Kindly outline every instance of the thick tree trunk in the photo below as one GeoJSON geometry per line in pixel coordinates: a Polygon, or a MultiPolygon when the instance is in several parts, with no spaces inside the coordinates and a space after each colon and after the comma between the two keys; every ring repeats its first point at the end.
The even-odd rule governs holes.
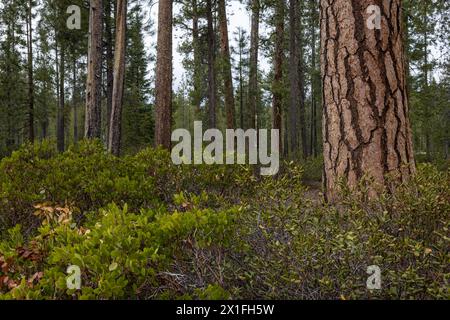
{"type": "Polygon", "coordinates": [[[226,0],[218,0],[218,15],[219,19],[220,39],[220,46],[222,58],[222,74],[224,81],[225,101],[225,105],[227,124],[227,128],[234,128],[234,120],[235,108],[234,91],[230,57],[230,53],[228,31],[228,25],[226,9],[226,0]]]}
{"type": "Polygon", "coordinates": [[[209,128],[216,128],[216,121],[217,99],[216,71],[216,56],[215,39],[214,24],[212,10],[212,0],[206,0],[207,29],[208,51],[208,92],[209,108],[208,112],[209,120],[209,128]]]}
{"type": "Polygon", "coordinates": [[[156,102],[155,137],[155,144],[169,150],[171,149],[171,128],[172,106],[172,25],[172,0],[160,0],[159,3],[157,51],[156,84],[156,102]]]}
{"type": "Polygon", "coordinates": [[[108,149],[113,155],[119,156],[121,147],[121,125],[123,97],[125,73],[125,57],[126,35],[127,0],[117,0],[117,11],[115,49],[114,76],[111,114],[109,134],[108,149]]]}
{"type": "Polygon", "coordinates": [[[32,0],[28,0],[27,25],[27,45],[28,51],[27,49],[28,61],[28,138],[30,142],[33,142],[35,137],[34,132],[34,91],[33,68],[33,48],[32,25],[32,0]]]}
{"type": "Polygon", "coordinates": [[[249,90],[248,101],[249,111],[248,128],[256,128],[257,124],[256,121],[257,117],[258,93],[258,60],[259,38],[260,4],[260,0],[251,0],[251,7],[252,12],[251,23],[250,46],[249,76],[249,90]]]}
{"type": "Polygon", "coordinates": [[[282,154],[282,133],[281,135],[282,127],[282,104],[283,70],[284,48],[284,18],[285,0],[277,0],[275,7],[275,43],[274,66],[273,98],[273,129],[278,129],[280,132],[279,139],[280,154],[282,154]]]}
{"type": "Polygon", "coordinates": [[[325,167],[324,174],[324,182],[327,198],[332,201],[337,197],[336,184],[343,177],[350,187],[355,187],[360,179],[366,176],[373,178],[375,183],[370,190],[370,197],[376,196],[376,186],[387,187],[386,174],[393,174],[401,181],[406,181],[414,174],[415,168],[410,125],[408,117],[409,108],[406,90],[405,64],[402,39],[401,0],[385,1],[381,8],[382,18],[381,30],[369,29],[366,23],[369,17],[365,9],[374,2],[367,0],[346,0],[330,2],[326,0],[321,0],[321,59],[323,83],[323,101],[324,117],[323,126],[325,167]]]}
{"type": "Polygon", "coordinates": [[[101,103],[102,55],[102,50],[103,46],[102,41],[102,17],[103,13],[102,0],[90,0],[89,32],[88,55],[87,85],[86,88],[86,101],[85,124],[85,138],[101,138],[101,103]]]}

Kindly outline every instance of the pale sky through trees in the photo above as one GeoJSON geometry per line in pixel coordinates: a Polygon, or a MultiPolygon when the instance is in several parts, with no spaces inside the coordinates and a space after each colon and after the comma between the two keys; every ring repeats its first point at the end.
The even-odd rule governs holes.
{"type": "MultiPolygon", "coordinates": [[[[230,47],[234,47],[235,45],[233,33],[240,27],[247,31],[249,34],[250,28],[250,12],[246,10],[246,5],[236,0],[232,1],[228,1],[227,10],[229,25],[229,31],[230,47]]],[[[174,30],[173,52],[174,56],[173,66],[174,70],[174,91],[178,88],[181,83],[183,75],[185,71],[182,65],[183,55],[178,52],[178,47],[184,32],[177,27],[174,30]]],[[[151,19],[154,23],[154,30],[157,30],[157,23],[158,5],[157,3],[151,7],[151,19]]],[[[156,31],[153,37],[149,37],[146,43],[147,47],[150,51],[155,52],[155,46],[157,33],[156,31]]],[[[259,68],[262,70],[269,68],[269,63],[260,53],[259,68]]],[[[180,9],[180,4],[174,4],[174,15],[178,13],[180,9]]],[[[152,63],[149,70],[153,70],[154,66],[152,63]]],[[[261,31],[264,32],[264,27],[261,31]]]]}

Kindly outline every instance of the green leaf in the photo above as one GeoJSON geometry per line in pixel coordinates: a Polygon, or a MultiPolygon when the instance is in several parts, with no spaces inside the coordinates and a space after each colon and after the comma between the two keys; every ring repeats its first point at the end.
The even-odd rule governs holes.
{"type": "Polygon", "coordinates": [[[118,265],[116,262],[113,262],[109,267],[109,271],[113,271],[117,269],[118,265]]]}

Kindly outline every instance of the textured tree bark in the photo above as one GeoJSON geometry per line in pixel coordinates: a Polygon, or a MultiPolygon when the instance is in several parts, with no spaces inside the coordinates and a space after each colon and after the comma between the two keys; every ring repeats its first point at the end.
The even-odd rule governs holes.
{"type": "Polygon", "coordinates": [[[209,120],[209,128],[216,128],[216,120],[217,98],[216,71],[215,35],[214,28],[214,24],[212,10],[212,0],[206,0],[207,29],[208,53],[208,96],[209,108],[208,112],[209,120]]]}
{"type": "Polygon", "coordinates": [[[225,101],[225,105],[227,124],[227,128],[234,128],[234,120],[235,108],[234,91],[230,57],[230,53],[228,31],[228,25],[226,9],[226,0],[218,0],[218,12],[220,35],[220,46],[222,58],[222,74],[224,81],[225,101]]]}
{"type": "Polygon", "coordinates": [[[275,27],[275,33],[276,37],[275,42],[274,67],[273,97],[273,129],[278,129],[280,132],[279,138],[279,142],[280,154],[282,154],[282,133],[281,135],[282,127],[282,97],[283,75],[284,44],[284,22],[285,0],[278,0],[275,5],[275,20],[276,18],[275,27]]]}
{"type": "Polygon", "coordinates": [[[172,0],[159,0],[158,27],[157,54],[156,79],[156,96],[155,101],[156,105],[155,132],[155,144],[169,150],[171,149],[171,129],[172,107],[172,81],[173,77],[172,72],[172,0]]]}
{"type": "Polygon", "coordinates": [[[117,0],[116,27],[115,50],[114,59],[115,57],[114,66],[114,76],[112,98],[112,105],[110,123],[109,134],[108,149],[114,156],[120,156],[121,144],[122,111],[125,74],[126,30],[127,8],[127,0],[117,0]]]}
{"type": "Polygon", "coordinates": [[[103,46],[102,41],[102,17],[103,13],[102,0],[90,0],[89,32],[88,55],[87,85],[86,86],[86,101],[85,124],[85,137],[90,139],[95,138],[101,138],[101,99],[102,59],[102,50],[103,46]]]}
{"type": "Polygon", "coordinates": [[[324,184],[328,200],[332,201],[338,198],[336,184],[342,177],[350,187],[355,187],[363,176],[371,177],[375,182],[369,191],[369,196],[375,197],[379,188],[385,189],[388,185],[384,175],[393,174],[400,181],[407,181],[415,172],[415,165],[412,144],[410,123],[408,117],[409,107],[406,89],[405,64],[402,37],[401,0],[379,1],[375,3],[380,6],[382,16],[381,30],[368,28],[367,22],[370,17],[366,12],[369,5],[373,5],[375,1],[365,0],[345,0],[337,1],[321,0],[321,65],[323,81],[323,107],[324,111],[323,130],[325,167],[324,172],[324,184]]]}
{"type": "Polygon", "coordinates": [[[256,118],[257,119],[258,91],[258,62],[259,40],[259,33],[260,11],[260,0],[251,0],[251,6],[252,14],[251,21],[250,44],[249,74],[249,90],[248,103],[249,109],[248,128],[257,128],[256,118]]]}

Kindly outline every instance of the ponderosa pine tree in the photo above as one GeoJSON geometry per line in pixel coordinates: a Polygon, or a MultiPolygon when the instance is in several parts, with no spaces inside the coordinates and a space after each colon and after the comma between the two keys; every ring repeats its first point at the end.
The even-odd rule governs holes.
{"type": "Polygon", "coordinates": [[[103,20],[103,0],[90,0],[89,25],[88,59],[88,61],[86,92],[85,127],[85,138],[101,138],[101,91],[102,69],[102,60],[103,44],[102,40],[103,20]]]}
{"type": "Polygon", "coordinates": [[[33,6],[33,0],[28,0],[27,9],[27,16],[26,20],[27,32],[27,57],[28,79],[28,119],[27,123],[28,127],[28,139],[30,142],[34,142],[35,133],[34,132],[34,82],[33,75],[34,77],[33,64],[33,16],[32,12],[33,6]]]}
{"type": "Polygon", "coordinates": [[[217,85],[216,81],[217,77],[216,64],[216,50],[215,39],[216,37],[214,28],[212,0],[206,0],[207,33],[208,51],[208,117],[208,122],[209,128],[216,128],[217,116],[216,114],[217,110],[217,85]]]}
{"type": "Polygon", "coordinates": [[[171,149],[171,132],[172,110],[172,81],[173,77],[172,72],[172,36],[173,4],[171,0],[160,0],[159,3],[158,24],[157,49],[156,76],[156,82],[155,103],[156,107],[155,120],[155,142],[156,146],[161,146],[166,149],[171,149]]]}
{"type": "MultiPolygon", "coordinates": [[[[345,0],[333,2],[322,0],[320,4],[321,16],[321,59],[323,82],[323,119],[324,158],[325,162],[324,182],[327,198],[332,201],[337,196],[336,185],[341,178],[352,188],[365,176],[371,177],[377,186],[387,187],[386,174],[393,174],[401,181],[406,181],[415,173],[415,166],[409,119],[409,107],[406,89],[405,64],[403,49],[402,33],[401,0],[390,0],[390,6],[380,6],[382,16],[381,29],[369,28],[368,22],[372,16],[366,12],[368,7],[373,2],[366,0],[357,1],[345,0]]],[[[371,197],[376,195],[376,187],[372,186],[370,192],[371,197]]]]}
{"type": "Polygon", "coordinates": [[[272,128],[280,130],[279,140],[280,154],[282,154],[282,133],[281,135],[282,128],[283,90],[283,71],[284,49],[284,36],[285,38],[284,30],[285,8],[285,0],[277,0],[275,3],[275,35],[274,64],[274,77],[272,89],[273,93],[273,109],[272,113],[273,123],[272,128]]]}
{"type": "Polygon", "coordinates": [[[114,76],[112,98],[112,106],[109,133],[108,150],[114,155],[119,156],[121,147],[122,112],[125,74],[125,56],[126,38],[127,4],[127,0],[117,0],[116,25],[116,32],[114,56],[114,76]]]}
{"type": "Polygon", "coordinates": [[[247,124],[248,128],[257,128],[257,122],[258,92],[258,67],[259,45],[259,36],[260,14],[260,0],[251,0],[250,4],[251,10],[251,20],[250,43],[249,71],[249,81],[248,106],[249,112],[247,124]]]}
{"type": "Polygon", "coordinates": [[[220,42],[221,57],[222,69],[222,76],[224,84],[225,105],[226,119],[226,124],[227,128],[234,128],[235,101],[234,96],[234,91],[232,73],[231,67],[228,28],[228,23],[226,5],[226,0],[218,0],[218,16],[219,20],[220,42]]]}

